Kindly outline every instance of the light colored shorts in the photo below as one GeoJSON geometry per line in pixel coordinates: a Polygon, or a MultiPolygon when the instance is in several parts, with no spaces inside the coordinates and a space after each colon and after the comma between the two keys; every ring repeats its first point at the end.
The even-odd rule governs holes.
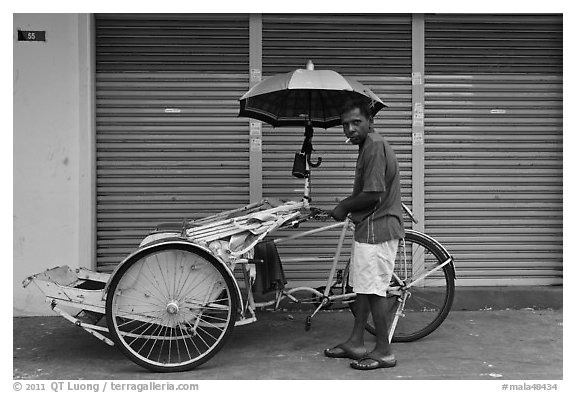
{"type": "Polygon", "coordinates": [[[377,244],[369,244],[354,242],[350,267],[350,276],[349,281],[355,293],[366,294],[374,294],[385,297],[391,280],[399,242],[397,239],[377,244]]]}

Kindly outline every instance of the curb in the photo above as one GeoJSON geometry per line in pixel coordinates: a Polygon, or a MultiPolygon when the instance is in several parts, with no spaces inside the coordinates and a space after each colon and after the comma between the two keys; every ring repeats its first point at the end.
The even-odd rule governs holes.
{"type": "MultiPolygon", "coordinates": [[[[451,310],[456,311],[503,310],[511,309],[515,310],[526,309],[549,309],[560,310],[563,306],[563,286],[521,286],[499,287],[458,287],[457,285],[453,305],[451,310]]],[[[304,304],[300,304],[284,301],[280,305],[280,310],[314,310],[315,308],[310,305],[304,304]]],[[[273,297],[273,293],[265,295],[255,296],[256,301],[271,300],[273,297]]],[[[348,308],[344,305],[336,304],[333,309],[348,308]]]]}

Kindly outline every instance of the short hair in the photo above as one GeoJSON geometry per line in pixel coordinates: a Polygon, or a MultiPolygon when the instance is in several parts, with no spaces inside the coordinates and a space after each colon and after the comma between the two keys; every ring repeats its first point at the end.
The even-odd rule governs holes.
{"type": "Polygon", "coordinates": [[[361,114],[368,119],[372,118],[372,114],[368,102],[359,98],[353,98],[348,100],[344,103],[340,109],[340,116],[346,113],[355,109],[359,109],[361,114]]]}

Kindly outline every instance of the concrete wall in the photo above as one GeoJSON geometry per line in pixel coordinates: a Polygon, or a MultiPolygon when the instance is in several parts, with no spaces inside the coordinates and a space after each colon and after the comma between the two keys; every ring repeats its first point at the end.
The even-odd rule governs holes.
{"type": "Polygon", "coordinates": [[[90,41],[91,16],[81,14],[14,14],[13,35],[13,266],[13,297],[14,316],[31,315],[53,315],[39,290],[33,285],[23,290],[21,283],[25,277],[58,265],[91,267],[93,258],[91,254],[93,202],[92,165],[93,128],[91,65],[92,53],[90,41]],[[46,30],[46,42],[17,42],[18,30],[46,30]]]}

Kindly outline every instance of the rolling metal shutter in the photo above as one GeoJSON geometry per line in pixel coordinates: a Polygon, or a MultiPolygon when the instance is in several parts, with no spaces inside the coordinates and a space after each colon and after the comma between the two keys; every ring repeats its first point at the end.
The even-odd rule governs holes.
{"type": "Polygon", "coordinates": [[[184,219],[193,219],[249,203],[249,131],[246,119],[237,118],[239,97],[248,89],[248,15],[176,15],[162,14],[122,15],[104,14],[96,16],[97,73],[96,78],[97,110],[96,142],[97,168],[97,266],[99,271],[109,271],[133,250],[150,230],[162,222],[180,222],[184,219]]]}
{"type": "Polygon", "coordinates": [[[539,285],[562,284],[562,17],[556,15],[427,15],[425,27],[426,92],[425,113],[425,192],[426,232],[440,240],[455,255],[459,285],[539,285]]]}
{"type": "MultiPolygon", "coordinates": [[[[316,69],[330,69],[354,78],[371,88],[389,107],[382,110],[375,118],[375,127],[392,145],[400,162],[403,200],[410,204],[411,196],[411,15],[331,15],[325,14],[271,15],[263,14],[263,77],[306,67],[307,60],[312,60],[316,69]]],[[[312,206],[329,209],[351,193],[358,147],[344,144],[342,127],[315,130],[313,143],[316,151],[311,158],[323,157],[323,162],[320,167],[312,170],[312,206]]],[[[263,124],[263,196],[291,200],[301,200],[303,193],[303,180],[290,176],[295,152],[299,152],[303,141],[304,128],[273,128],[263,124]]],[[[338,229],[283,243],[278,246],[290,286],[309,285],[320,285],[325,281],[330,264],[318,261],[334,255],[339,233],[338,229]],[[306,261],[295,261],[305,256],[306,261]]],[[[321,226],[319,223],[310,222],[302,225],[301,229],[278,232],[274,236],[283,237],[321,226]]],[[[349,243],[344,250],[341,260],[349,258],[349,243]]]]}

